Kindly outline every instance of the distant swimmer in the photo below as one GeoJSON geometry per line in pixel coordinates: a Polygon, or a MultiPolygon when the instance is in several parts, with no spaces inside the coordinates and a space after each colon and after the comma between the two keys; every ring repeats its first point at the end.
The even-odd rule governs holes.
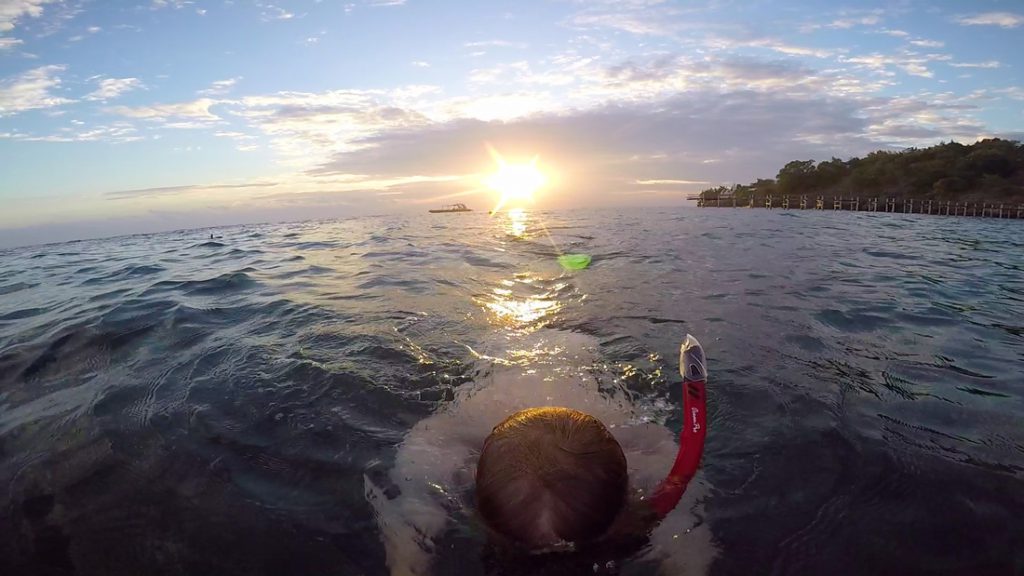
{"type": "MultiPolygon", "coordinates": [[[[456,407],[425,419],[411,431],[397,454],[390,486],[382,488],[367,477],[367,497],[376,509],[392,575],[429,573],[435,540],[443,535],[452,511],[465,505],[480,520],[488,542],[488,559],[500,567],[499,573],[565,572],[571,565],[593,573],[640,549],[679,502],[699,466],[707,430],[705,386],[707,373],[703,349],[697,340],[688,334],[680,350],[680,371],[683,377],[683,425],[678,448],[666,428],[653,424],[630,421],[628,407],[611,401],[596,390],[570,382],[552,383],[550,378],[524,379],[470,391],[450,404],[456,407]],[[525,402],[566,404],[515,409],[488,432],[481,422],[501,409],[521,405],[525,402]],[[459,493],[475,493],[469,502],[459,502],[459,493]],[[668,477],[657,475],[670,465],[668,477]]],[[[678,537],[691,529],[671,526],[664,552],[683,555],[672,563],[671,574],[681,569],[699,571],[700,563],[711,555],[686,551],[678,537]]]]}

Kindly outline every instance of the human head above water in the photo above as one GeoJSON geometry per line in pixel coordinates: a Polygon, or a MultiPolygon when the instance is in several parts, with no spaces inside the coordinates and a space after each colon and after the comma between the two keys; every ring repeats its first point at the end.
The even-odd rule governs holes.
{"type": "Polygon", "coordinates": [[[608,530],[626,503],[628,480],[626,460],[620,445],[600,421],[584,413],[567,408],[541,407],[516,412],[495,427],[484,443],[476,474],[476,497],[478,510],[485,523],[494,531],[509,541],[530,550],[545,549],[565,542],[580,543],[599,538],[608,530]]]}

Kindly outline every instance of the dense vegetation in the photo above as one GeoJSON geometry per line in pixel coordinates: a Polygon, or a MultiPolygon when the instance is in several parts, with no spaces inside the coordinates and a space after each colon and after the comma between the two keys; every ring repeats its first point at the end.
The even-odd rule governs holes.
{"type": "Polygon", "coordinates": [[[923,149],[913,148],[901,151],[875,151],[862,158],[855,157],[845,161],[834,157],[829,161],[795,160],[785,165],[774,179],[759,179],[750,185],[721,186],[705,190],[700,195],[705,199],[735,197],[738,205],[747,204],[752,193],[757,199],[766,196],[802,195],[918,198],[942,201],[966,201],[1004,203],[1024,202],[1024,145],[1015,141],[987,138],[972,145],[949,142],[923,149]]]}

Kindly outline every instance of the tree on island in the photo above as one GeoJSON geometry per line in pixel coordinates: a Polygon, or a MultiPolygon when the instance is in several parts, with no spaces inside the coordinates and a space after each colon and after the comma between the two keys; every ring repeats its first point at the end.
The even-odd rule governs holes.
{"type": "Polygon", "coordinates": [[[1020,142],[994,138],[979,141],[971,145],[949,142],[922,149],[912,148],[901,151],[875,151],[862,158],[855,157],[845,161],[834,157],[828,161],[796,160],[789,162],[780,170],[775,179],[759,179],[750,185],[720,186],[701,191],[702,200],[717,199],[743,205],[750,202],[751,197],[812,195],[831,196],[893,197],[941,201],[1007,203],[1024,202],[1024,146],[1020,142]]]}

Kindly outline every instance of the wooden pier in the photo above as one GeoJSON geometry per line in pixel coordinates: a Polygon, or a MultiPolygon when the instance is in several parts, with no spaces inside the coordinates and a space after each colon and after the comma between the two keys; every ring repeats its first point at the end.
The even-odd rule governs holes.
{"type": "Polygon", "coordinates": [[[811,203],[808,195],[793,196],[787,195],[780,196],[751,194],[747,197],[738,200],[735,195],[710,198],[690,197],[697,200],[698,207],[763,207],[767,209],[780,208],[784,209],[882,212],[895,213],[1016,219],[1024,219],[1024,204],[980,203],[897,198],[887,197],[883,198],[873,197],[868,198],[839,196],[835,197],[816,196],[811,203]]]}

